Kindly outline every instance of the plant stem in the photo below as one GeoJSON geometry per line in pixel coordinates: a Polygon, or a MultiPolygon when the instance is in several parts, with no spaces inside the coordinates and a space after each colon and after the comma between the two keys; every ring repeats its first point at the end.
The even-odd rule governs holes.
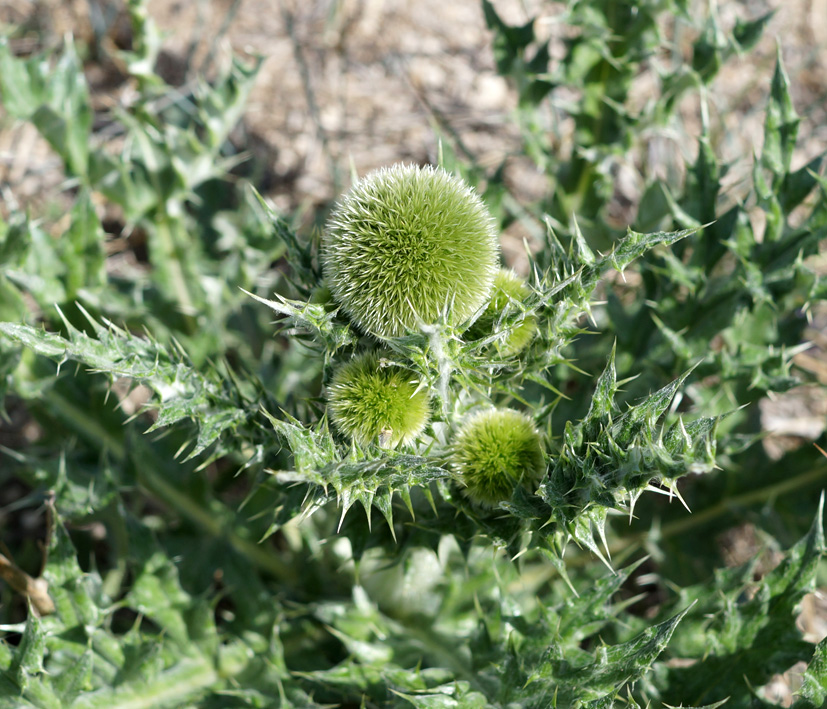
{"type": "Polygon", "coordinates": [[[160,276],[162,280],[161,286],[170,292],[186,319],[189,335],[194,331],[194,317],[197,312],[189,287],[190,283],[182,262],[182,253],[173,230],[170,217],[162,212],[155,224],[155,244],[158,248],[159,253],[152,254],[153,266],[161,272],[160,276]]]}
{"type": "Polygon", "coordinates": [[[256,566],[282,580],[293,581],[297,580],[293,569],[265,547],[245,539],[226,527],[221,518],[223,510],[207,510],[169,483],[156,473],[152,466],[144,466],[138,472],[139,480],[145,489],[199,526],[210,535],[217,538],[225,537],[232,547],[256,566]]]}
{"type": "MultiPolygon", "coordinates": [[[[701,526],[716,518],[739,508],[765,502],[816,482],[821,478],[827,482],[827,465],[820,465],[796,476],[783,481],[724,499],[717,504],[664,525],[660,531],[660,538],[664,539],[676,536],[701,526]]],[[[618,540],[608,546],[613,557],[617,554],[628,553],[639,547],[648,536],[649,532],[643,531],[618,540]]]]}
{"type": "MultiPolygon", "coordinates": [[[[248,559],[253,565],[285,581],[296,581],[295,574],[291,567],[265,548],[244,538],[228,527],[226,520],[226,510],[222,504],[219,509],[208,510],[169,483],[157,471],[160,467],[147,450],[143,450],[141,459],[144,464],[135,466],[139,481],[146,490],[216,538],[226,538],[233,548],[248,559]]],[[[108,451],[112,457],[121,462],[126,461],[127,453],[125,442],[114,436],[85,411],[54,391],[49,394],[49,406],[85,439],[95,445],[108,451]]]]}
{"type": "Polygon", "coordinates": [[[86,410],[76,405],[52,389],[47,397],[49,406],[69,427],[78,431],[81,436],[91,444],[107,452],[117,460],[121,461],[127,456],[124,442],[107,431],[99,421],[90,416],[86,410]]]}
{"type": "MultiPolygon", "coordinates": [[[[815,467],[796,476],[780,482],[727,498],[715,505],[664,525],[660,530],[659,539],[666,539],[688,532],[738,508],[754,505],[794,491],[812,484],[822,478],[827,484],[827,463],[815,467]]],[[[632,534],[616,540],[609,544],[609,552],[615,562],[629,557],[635,550],[639,549],[651,533],[647,530],[632,534]]],[[[566,560],[566,566],[571,569],[585,566],[593,561],[593,556],[586,552],[581,552],[566,560]]],[[[557,572],[549,566],[548,578],[552,578],[557,572]]]]}

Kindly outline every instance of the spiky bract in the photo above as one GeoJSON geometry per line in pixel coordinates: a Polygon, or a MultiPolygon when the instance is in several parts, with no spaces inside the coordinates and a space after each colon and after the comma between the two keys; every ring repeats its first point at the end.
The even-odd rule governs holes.
{"type": "MultiPolygon", "coordinates": [[[[524,279],[509,269],[500,269],[495,276],[492,289],[492,294],[485,311],[475,322],[471,333],[472,337],[483,337],[492,332],[506,311],[510,308],[516,309],[516,303],[523,302],[532,292],[524,279]]],[[[500,355],[506,357],[519,353],[531,342],[537,331],[537,318],[533,315],[525,315],[523,319],[510,326],[508,333],[502,339],[497,341],[497,349],[500,355]]]]}
{"type": "Polygon", "coordinates": [[[421,433],[428,422],[430,413],[427,393],[422,390],[417,391],[417,384],[406,370],[383,362],[376,353],[370,352],[356,357],[337,369],[328,388],[328,400],[330,416],[336,428],[359,444],[377,443],[383,447],[393,447],[411,442],[421,433]]]}
{"type": "Polygon", "coordinates": [[[520,484],[529,485],[537,484],[542,474],[544,459],[542,439],[532,420],[524,414],[511,409],[489,409],[476,414],[467,421],[459,432],[453,451],[453,462],[465,486],[465,491],[469,498],[483,505],[493,505],[510,499],[515,487],[520,484]]]}
{"type": "Polygon", "coordinates": [[[482,306],[488,297],[497,268],[499,246],[493,220],[479,197],[465,182],[440,168],[411,166],[398,164],[369,174],[357,183],[337,206],[328,223],[323,239],[323,263],[325,275],[336,299],[354,322],[365,331],[381,338],[400,336],[424,323],[434,323],[447,311],[451,323],[461,323],[482,306]]]}

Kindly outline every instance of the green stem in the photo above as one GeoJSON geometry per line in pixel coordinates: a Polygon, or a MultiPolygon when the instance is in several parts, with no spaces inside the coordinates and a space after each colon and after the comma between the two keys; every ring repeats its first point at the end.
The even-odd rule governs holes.
{"type": "Polygon", "coordinates": [[[218,538],[226,538],[234,549],[244,556],[257,567],[282,580],[296,582],[297,578],[292,568],[265,547],[242,537],[235,532],[227,528],[221,519],[223,510],[207,510],[165,480],[149,466],[143,466],[137,473],[143,487],[149,492],[176,509],[180,513],[195,523],[212,536],[218,538]]]}
{"type": "Polygon", "coordinates": [[[88,414],[87,410],[77,406],[53,390],[48,395],[49,407],[71,428],[77,430],[82,437],[94,445],[100,447],[119,461],[125,459],[126,451],[123,441],[114,436],[102,426],[100,422],[88,414]]]}
{"type": "MultiPolygon", "coordinates": [[[[226,538],[234,549],[245,557],[255,566],[285,581],[298,581],[291,567],[273,554],[265,547],[245,539],[227,526],[223,504],[220,509],[207,510],[167,481],[155,471],[161,468],[150,460],[144,465],[136,465],[138,478],[145,490],[173,508],[212,536],[218,538],[226,538]]],[[[84,410],[53,391],[49,393],[49,405],[64,421],[94,445],[104,447],[115,460],[123,462],[127,457],[126,447],[123,441],[114,436],[84,410]]]]}
{"type": "MultiPolygon", "coordinates": [[[[688,532],[705,524],[716,518],[732,512],[738,508],[762,503],[812,484],[823,478],[827,484],[827,465],[820,465],[796,476],[780,482],[727,498],[712,506],[664,525],[660,530],[659,539],[667,539],[688,532]]],[[[651,533],[647,530],[620,538],[609,544],[609,551],[615,563],[627,558],[636,550],[640,548],[651,533]]],[[[566,560],[566,568],[576,568],[588,565],[594,558],[590,553],[582,552],[566,560]]],[[[549,579],[557,573],[550,567],[548,573],[549,579]]]]}
{"type": "Polygon", "coordinates": [[[182,313],[186,318],[190,329],[188,334],[192,334],[195,324],[193,318],[197,311],[188,287],[189,281],[182,264],[180,250],[177,246],[175,236],[173,232],[170,217],[165,214],[160,214],[155,224],[155,235],[157,239],[158,252],[152,255],[153,266],[161,272],[162,288],[170,290],[182,313]]]}
{"type": "MultiPolygon", "coordinates": [[[[783,481],[724,499],[712,506],[664,525],[660,531],[660,538],[665,539],[679,535],[701,526],[716,518],[740,508],[762,503],[812,484],[821,478],[827,482],[827,465],[820,465],[796,476],[783,481]]],[[[612,556],[629,553],[635,549],[639,548],[649,535],[647,530],[620,539],[609,545],[612,556]]]]}

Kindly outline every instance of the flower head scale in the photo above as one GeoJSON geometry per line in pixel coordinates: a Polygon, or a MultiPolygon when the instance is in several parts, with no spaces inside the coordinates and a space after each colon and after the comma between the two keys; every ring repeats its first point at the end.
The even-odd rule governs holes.
{"type": "Polygon", "coordinates": [[[440,168],[398,165],[372,172],[356,183],[336,207],[326,227],[322,245],[322,257],[325,276],[335,297],[349,316],[362,330],[381,338],[401,336],[421,323],[435,323],[446,310],[452,323],[462,323],[486,302],[497,269],[499,246],[493,220],[481,200],[465,182],[440,168]]]}
{"type": "Polygon", "coordinates": [[[428,422],[430,413],[427,392],[417,389],[416,382],[412,381],[409,373],[398,367],[384,366],[376,353],[370,352],[357,356],[337,368],[328,387],[328,402],[331,419],[336,428],[359,444],[379,443],[383,447],[390,448],[413,441],[422,431],[428,422]]]}
{"type": "Polygon", "coordinates": [[[509,500],[517,484],[532,485],[538,482],[542,474],[544,462],[542,439],[532,420],[524,414],[511,409],[488,409],[471,417],[463,426],[454,445],[453,462],[465,487],[465,491],[469,498],[482,505],[493,506],[500,502],[509,500]]]}

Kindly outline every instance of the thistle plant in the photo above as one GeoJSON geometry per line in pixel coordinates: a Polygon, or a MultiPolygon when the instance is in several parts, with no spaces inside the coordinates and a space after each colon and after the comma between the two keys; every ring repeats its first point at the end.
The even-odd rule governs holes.
{"type": "Polygon", "coordinates": [[[0,709],[35,707],[292,707],[585,709],[780,707],[768,689],[793,667],[802,677],[786,707],[818,709],[827,705],[827,641],[801,632],[795,620],[804,595],[824,584],[823,488],[827,462],[810,444],[769,459],[756,404],[802,380],[824,390],[800,365],[808,315],[823,309],[827,291],[811,266],[823,243],[827,213],[823,157],[793,166],[798,119],[780,56],[768,95],[764,141],[742,195],[733,201],[716,148],[715,111],[703,111],[698,153],[681,184],[649,175],[632,228],[616,228],[605,166],[664,126],[680,129],[677,100],[695,95],[703,109],[717,66],[760,34],[763,17],[723,30],[713,7],[701,23],[677,0],[570,2],[556,61],[533,21],[511,27],[483,0],[498,70],[515,84],[523,150],[549,185],[532,204],[502,177],[513,159],[493,171],[466,150],[457,158],[445,129],[439,167],[392,166],[362,178],[336,205],[319,244],[228,170],[239,157],[228,138],[257,70],[238,61],[209,80],[168,87],[152,70],[158,42],[144,1],[127,0],[135,37],[115,63],[130,72],[130,104],[96,117],[79,57],[70,43],[59,55],[18,56],[0,39],[0,88],[6,116],[35,125],[62,161],[71,187],[56,209],[32,216],[8,203],[0,224],[0,521],[0,709]],[[496,235],[518,221],[534,241],[526,281],[500,266],[496,235]],[[100,220],[100,204],[148,237],[142,268],[124,269],[116,251],[134,249],[100,220]],[[629,87],[648,62],[675,61],[656,68],[663,90],[635,114],[629,87]],[[772,553],[724,560],[724,538],[748,531],[772,553]],[[545,118],[563,113],[575,117],[574,146],[560,152],[545,118]],[[690,24],[695,43],[679,52],[659,34],[676,23],[690,24]],[[93,127],[108,122],[127,140],[115,151],[93,127]],[[765,213],[766,229],[756,234],[752,209],[765,213]]]}
{"type": "Polygon", "coordinates": [[[375,352],[366,352],[337,367],[327,388],[328,408],[332,422],[343,433],[362,446],[376,443],[386,448],[410,443],[420,435],[428,422],[429,416],[428,394],[411,379],[411,373],[393,365],[375,352]]]}
{"type": "Polygon", "coordinates": [[[374,171],[358,181],[336,207],[326,227],[322,245],[324,272],[334,296],[354,323],[364,331],[381,338],[396,337],[445,317],[451,324],[460,324],[478,310],[488,298],[497,267],[499,248],[493,220],[479,197],[460,179],[439,168],[399,165],[374,171]]]}
{"type": "Polygon", "coordinates": [[[484,505],[493,506],[510,499],[516,487],[522,485],[529,489],[538,483],[544,473],[544,457],[542,439],[533,422],[526,414],[510,409],[491,409],[476,413],[463,425],[457,436],[452,455],[452,461],[458,473],[465,492],[471,500],[484,505]]]}

